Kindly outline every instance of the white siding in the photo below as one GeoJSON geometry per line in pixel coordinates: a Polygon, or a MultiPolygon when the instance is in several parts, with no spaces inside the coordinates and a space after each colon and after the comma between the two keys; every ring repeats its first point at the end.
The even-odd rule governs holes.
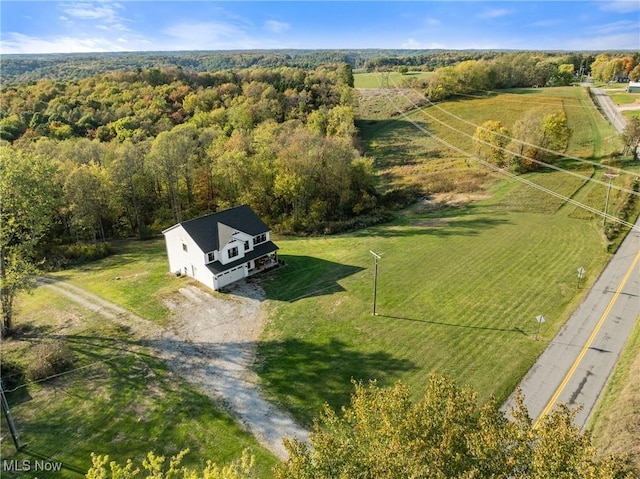
{"type": "Polygon", "coordinates": [[[197,245],[180,224],[164,233],[169,263],[169,271],[174,274],[179,272],[184,275],[190,276],[207,285],[213,285],[213,276],[204,263],[205,254],[197,245]],[[186,246],[186,252],[183,246],[186,246]]]}

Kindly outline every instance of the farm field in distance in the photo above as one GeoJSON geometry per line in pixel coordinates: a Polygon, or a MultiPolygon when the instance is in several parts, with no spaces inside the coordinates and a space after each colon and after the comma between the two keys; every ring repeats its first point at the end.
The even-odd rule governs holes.
{"type": "MultiPolygon", "coordinates": [[[[608,258],[598,218],[528,186],[499,177],[425,135],[391,109],[384,93],[366,103],[370,111],[359,111],[357,122],[367,153],[374,157],[380,191],[420,187],[435,193],[402,210],[392,222],[340,235],[311,237],[274,237],[287,266],[257,279],[266,290],[269,321],[258,348],[256,369],[269,396],[308,426],[326,401],[334,408],[346,404],[352,389],[350,381],[375,379],[386,385],[402,379],[417,396],[431,373],[443,373],[478,390],[481,402],[492,396],[504,400],[585,294],[608,258]],[[381,254],[376,316],[372,316],[373,262],[370,250],[381,254]],[[580,265],[587,270],[586,282],[578,290],[574,273],[580,265]],[[546,320],[536,341],[536,315],[544,314],[546,320]]],[[[224,461],[238,457],[245,446],[256,455],[259,477],[266,477],[275,460],[193,387],[172,376],[158,361],[145,355],[142,346],[128,343],[128,333],[75,308],[41,287],[32,294],[20,298],[16,323],[29,323],[31,328],[71,341],[85,363],[122,354],[121,364],[113,362],[40,386],[29,387],[23,402],[13,409],[17,422],[26,425],[25,438],[42,436],[33,449],[75,465],[87,465],[89,452],[109,443],[112,455],[144,455],[150,445],[140,440],[125,448],[124,441],[155,428],[159,433],[155,451],[172,451],[172,443],[191,447],[194,460],[209,459],[224,461]],[[80,426],[70,427],[58,438],[61,419],[70,409],[80,426]],[[121,396],[123,410],[107,405],[106,398],[121,396]],[[98,395],[91,395],[88,380],[100,385],[98,395]],[[52,302],[59,316],[49,314],[52,302]],[[85,414],[93,408],[104,414],[85,414]]],[[[489,97],[454,101],[410,113],[409,118],[469,152],[473,143],[460,132],[472,134],[475,128],[448,114],[476,123],[495,118],[512,124],[528,107],[565,110],[573,132],[569,154],[613,161],[612,154],[620,149],[616,136],[576,87],[512,92],[489,97]]],[[[165,252],[162,241],[122,243],[116,255],[58,274],[63,278],[164,325],[169,315],[160,300],[185,283],[166,273],[165,252]]],[[[555,170],[526,174],[525,178],[599,209],[604,204],[605,188],[555,170]]],[[[587,177],[601,177],[603,170],[568,160],[561,165],[587,177]]],[[[619,208],[624,196],[613,191],[610,209],[619,208]]],[[[402,96],[407,110],[415,101],[402,96]]]]}

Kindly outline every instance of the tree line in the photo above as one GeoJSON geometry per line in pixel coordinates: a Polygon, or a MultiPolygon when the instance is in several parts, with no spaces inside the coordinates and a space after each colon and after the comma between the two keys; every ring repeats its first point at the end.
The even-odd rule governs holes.
{"type": "Polygon", "coordinates": [[[482,94],[486,91],[522,87],[534,87],[565,86],[589,77],[596,81],[625,80],[633,80],[640,79],[640,53],[616,56],[605,53],[595,56],[580,54],[560,55],[538,54],[527,52],[505,54],[477,59],[470,59],[448,66],[435,69],[433,75],[427,79],[408,78],[405,82],[407,86],[423,89],[431,100],[438,101],[457,95],[482,94]]]}

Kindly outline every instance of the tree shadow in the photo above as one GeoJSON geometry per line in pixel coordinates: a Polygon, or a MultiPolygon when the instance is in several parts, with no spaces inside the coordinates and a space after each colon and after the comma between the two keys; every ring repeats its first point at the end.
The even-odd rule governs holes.
{"type": "Polygon", "coordinates": [[[286,407],[298,418],[310,425],[325,403],[335,410],[348,404],[352,390],[351,380],[364,381],[375,380],[382,384],[388,384],[398,378],[399,373],[416,370],[417,366],[410,360],[395,357],[387,351],[377,351],[369,352],[357,351],[344,342],[334,338],[324,343],[311,342],[295,338],[259,342],[257,346],[257,371],[268,394],[280,401],[287,399],[286,407]]]}
{"type": "Polygon", "coordinates": [[[285,266],[277,269],[259,279],[266,293],[266,298],[279,301],[294,302],[303,298],[326,295],[346,291],[339,281],[364,269],[363,267],[338,263],[315,257],[303,255],[279,255],[280,259],[284,262],[285,266]]]}

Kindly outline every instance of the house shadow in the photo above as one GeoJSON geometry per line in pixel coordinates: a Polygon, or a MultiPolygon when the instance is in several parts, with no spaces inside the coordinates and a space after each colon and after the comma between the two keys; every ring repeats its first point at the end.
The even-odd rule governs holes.
{"type": "Polygon", "coordinates": [[[344,287],[339,283],[340,280],[364,270],[362,267],[338,263],[315,257],[303,255],[281,255],[279,257],[282,263],[280,267],[256,278],[265,291],[266,298],[279,301],[292,302],[308,297],[321,296],[345,291],[344,287]]]}

